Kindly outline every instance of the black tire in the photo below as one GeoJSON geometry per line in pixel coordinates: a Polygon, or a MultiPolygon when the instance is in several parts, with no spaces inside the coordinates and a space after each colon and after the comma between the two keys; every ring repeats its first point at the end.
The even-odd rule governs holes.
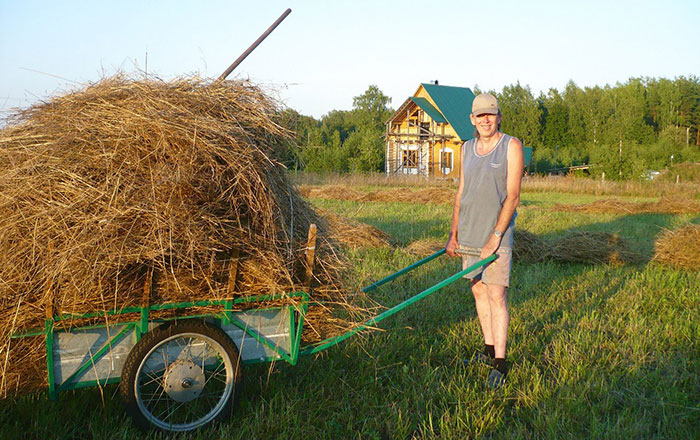
{"type": "Polygon", "coordinates": [[[166,432],[184,432],[199,428],[213,422],[228,420],[232,415],[238,399],[242,378],[237,347],[224,331],[217,327],[198,320],[186,320],[178,323],[159,327],[147,333],[131,350],[124,365],[121,377],[120,391],[128,412],[137,426],[146,430],[153,427],[166,432]]]}

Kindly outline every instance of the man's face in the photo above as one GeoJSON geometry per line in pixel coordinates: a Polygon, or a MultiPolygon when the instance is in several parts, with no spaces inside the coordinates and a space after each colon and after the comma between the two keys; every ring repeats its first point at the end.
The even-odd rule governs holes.
{"type": "Polygon", "coordinates": [[[484,114],[476,115],[470,114],[470,118],[473,125],[475,126],[481,137],[489,137],[494,135],[498,130],[498,126],[501,121],[501,115],[488,114],[484,114]]]}

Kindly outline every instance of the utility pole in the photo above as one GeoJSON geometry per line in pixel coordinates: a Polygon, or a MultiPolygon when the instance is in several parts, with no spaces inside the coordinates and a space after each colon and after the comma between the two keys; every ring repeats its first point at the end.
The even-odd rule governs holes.
{"type": "Polygon", "coordinates": [[[621,178],[622,174],[622,170],[621,172],[622,164],[622,140],[620,136],[619,143],[619,175],[621,178]]]}

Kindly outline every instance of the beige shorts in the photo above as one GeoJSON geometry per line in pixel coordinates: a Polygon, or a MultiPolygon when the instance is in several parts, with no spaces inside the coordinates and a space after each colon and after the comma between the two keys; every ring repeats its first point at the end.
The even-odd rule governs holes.
{"type": "MultiPolygon", "coordinates": [[[[480,280],[485,284],[498,285],[508,287],[509,283],[512,264],[512,249],[499,248],[496,253],[500,256],[496,260],[465,275],[464,278],[479,281],[480,280]]],[[[470,266],[475,264],[482,260],[478,255],[481,249],[460,247],[460,251],[467,251],[477,255],[462,255],[462,268],[463,270],[470,266]]]]}

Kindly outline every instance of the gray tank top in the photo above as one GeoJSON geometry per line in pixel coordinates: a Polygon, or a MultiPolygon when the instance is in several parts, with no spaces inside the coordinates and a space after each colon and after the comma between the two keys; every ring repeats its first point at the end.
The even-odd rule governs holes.
{"type": "MultiPolygon", "coordinates": [[[[507,171],[507,153],[511,136],[503,134],[494,149],[485,155],[478,155],[476,151],[476,138],[467,141],[463,144],[462,159],[462,164],[464,175],[464,186],[460,202],[458,233],[458,241],[460,245],[472,248],[480,248],[484,246],[494,230],[499,214],[507,195],[506,183],[507,171]]],[[[513,243],[513,231],[517,210],[503,235],[500,248],[512,249],[513,243]]]]}

